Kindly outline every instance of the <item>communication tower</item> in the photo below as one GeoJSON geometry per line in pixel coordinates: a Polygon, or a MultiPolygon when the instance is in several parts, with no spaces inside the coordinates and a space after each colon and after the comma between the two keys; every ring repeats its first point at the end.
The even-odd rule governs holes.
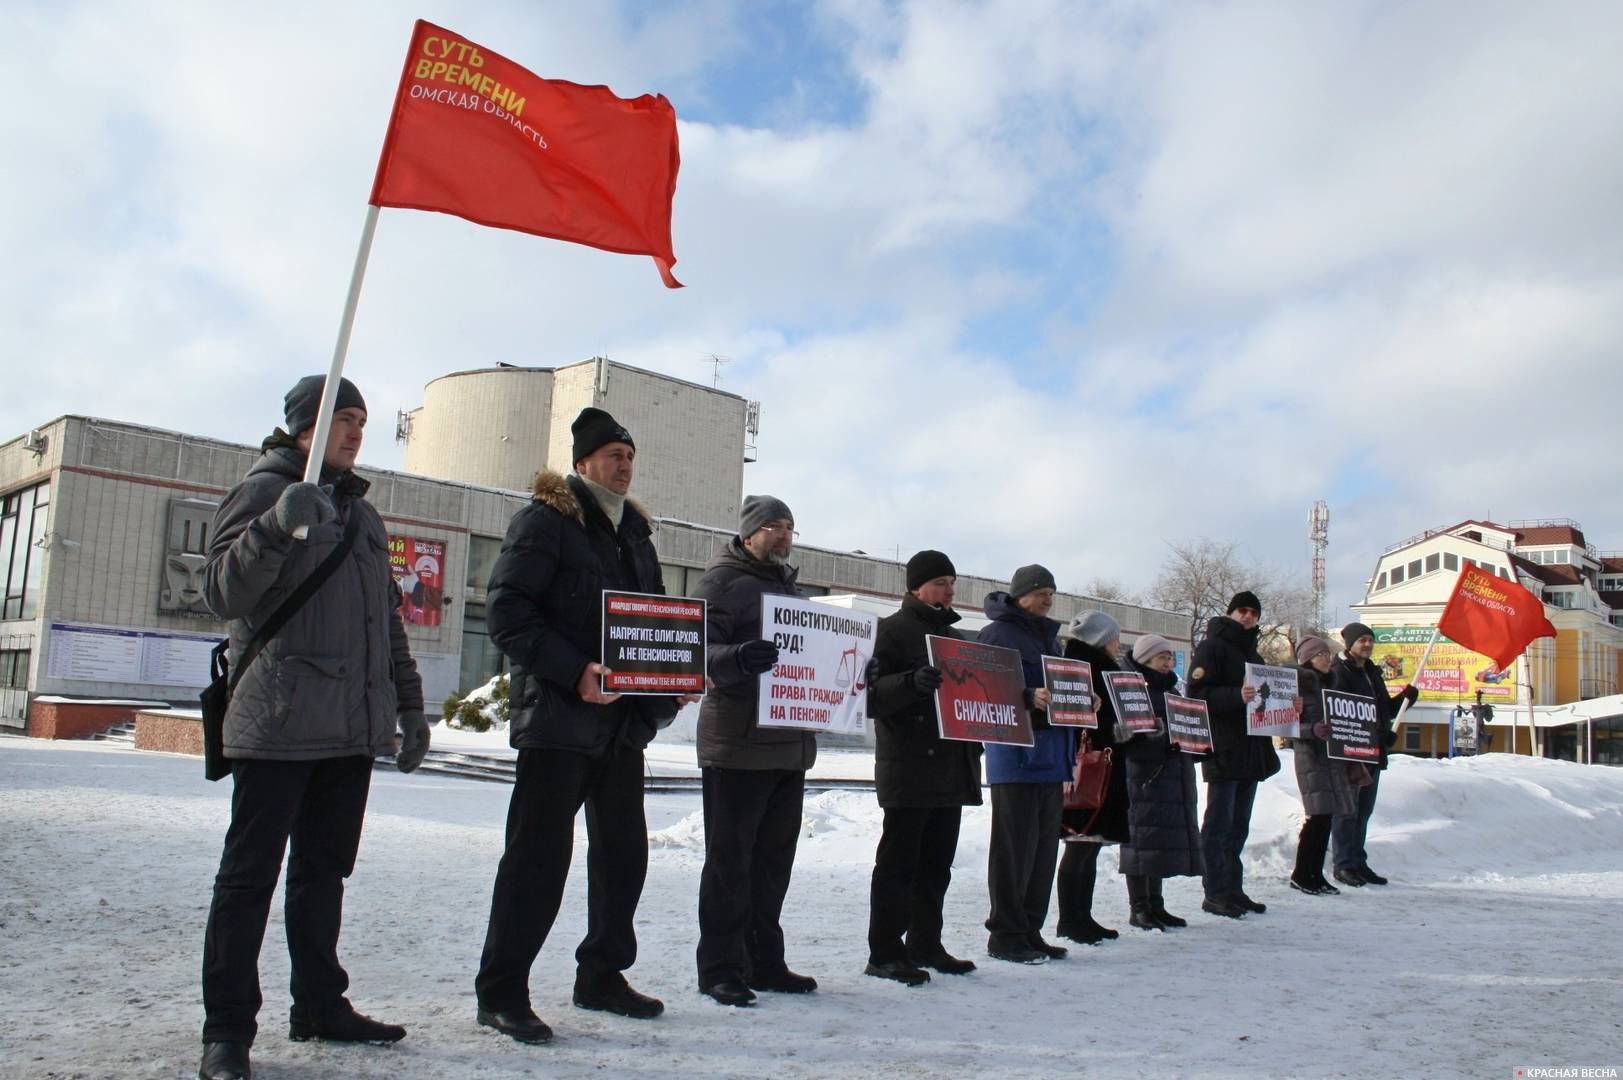
{"type": "Polygon", "coordinates": [[[1326,502],[1318,499],[1313,505],[1310,517],[1310,537],[1313,547],[1312,570],[1312,614],[1315,631],[1323,630],[1325,625],[1326,562],[1325,553],[1328,546],[1328,534],[1329,514],[1326,502]]]}

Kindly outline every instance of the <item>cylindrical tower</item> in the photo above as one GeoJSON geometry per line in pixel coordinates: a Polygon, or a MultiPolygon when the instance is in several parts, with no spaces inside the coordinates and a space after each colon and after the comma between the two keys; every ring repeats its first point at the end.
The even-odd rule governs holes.
{"type": "Polygon", "coordinates": [[[411,413],[403,463],[406,471],[443,479],[523,491],[529,490],[535,474],[547,462],[555,375],[552,369],[497,367],[453,373],[433,380],[425,386],[423,406],[411,413]]]}

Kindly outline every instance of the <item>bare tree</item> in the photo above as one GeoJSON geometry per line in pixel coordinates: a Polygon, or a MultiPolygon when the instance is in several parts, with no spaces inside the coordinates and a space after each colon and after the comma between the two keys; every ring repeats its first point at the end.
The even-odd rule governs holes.
{"type": "Polygon", "coordinates": [[[1140,602],[1138,595],[1129,591],[1125,585],[1117,579],[1095,576],[1081,590],[1083,595],[1096,599],[1127,604],[1136,604],[1140,602]]]}
{"type": "Polygon", "coordinates": [[[1234,543],[1201,538],[1195,540],[1169,544],[1169,553],[1158,576],[1150,588],[1149,598],[1158,606],[1184,615],[1189,621],[1191,643],[1199,641],[1210,618],[1224,614],[1229,600],[1235,592],[1248,588],[1260,592],[1249,568],[1243,565],[1236,552],[1234,543]]]}

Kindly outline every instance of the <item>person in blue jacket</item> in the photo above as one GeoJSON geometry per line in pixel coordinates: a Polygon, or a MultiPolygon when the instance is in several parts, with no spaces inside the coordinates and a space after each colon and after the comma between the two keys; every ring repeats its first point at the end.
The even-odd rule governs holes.
{"type": "Polygon", "coordinates": [[[985,756],[987,779],[991,789],[992,818],[988,865],[990,901],[988,954],[996,959],[1031,964],[1066,957],[1067,949],[1045,942],[1040,932],[1046,919],[1056,868],[1063,802],[1063,784],[1070,779],[1075,746],[1071,729],[1050,727],[1047,720],[1048,692],[1043,688],[1042,655],[1062,656],[1057,636],[1060,623],[1047,617],[1057,591],[1054,577],[1045,567],[1033,564],[1017,569],[1007,592],[992,592],[985,600],[984,611],[991,624],[980,631],[978,641],[1019,651],[1026,683],[1025,704],[1030,711],[1035,739],[1033,747],[987,744],[985,756]]]}

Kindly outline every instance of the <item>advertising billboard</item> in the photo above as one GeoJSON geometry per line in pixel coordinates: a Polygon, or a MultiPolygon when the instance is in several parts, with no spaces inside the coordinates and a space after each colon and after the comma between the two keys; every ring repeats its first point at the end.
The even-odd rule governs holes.
{"type": "MultiPolygon", "coordinates": [[[[1474,702],[1477,690],[1481,691],[1485,702],[1500,704],[1518,704],[1519,660],[1501,671],[1494,660],[1466,648],[1440,635],[1418,680],[1421,702],[1474,702]]],[[[1375,640],[1372,660],[1384,675],[1389,693],[1395,694],[1412,682],[1420,658],[1432,633],[1431,626],[1372,626],[1375,640]]]]}

